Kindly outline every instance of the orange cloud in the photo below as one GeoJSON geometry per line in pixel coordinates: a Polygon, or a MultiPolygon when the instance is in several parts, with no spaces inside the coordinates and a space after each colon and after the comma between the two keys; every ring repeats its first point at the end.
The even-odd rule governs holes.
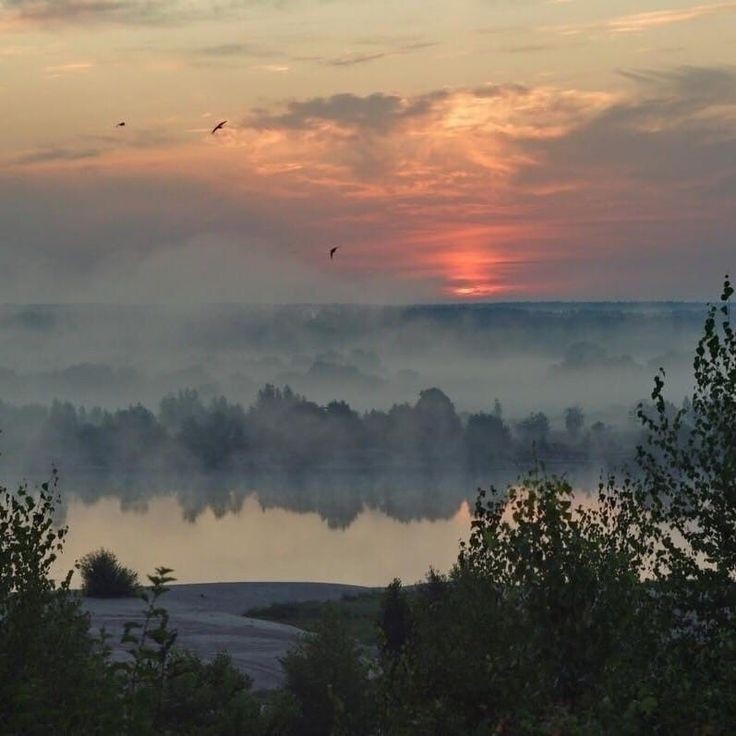
{"type": "Polygon", "coordinates": [[[613,34],[637,33],[679,23],[695,20],[702,18],[736,11],[736,2],[719,2],[721,3],[703,4],[682,8],[648,11],[616,17],[599,23],[576,24],[557,26],[545,29],[555,31],[563,35],[575,35],[588,31],[606,31],[613,34]]]}
{"type": "Polygon", "coordinates": [[[412,98],[383,95],[364,97],[344,95],[290,103],[283,112],[253,114],[226,141],[226,145],[240,149],[256,172],[266,176],[288,175],[304,186],[323,186],[339,190],[344,196],[368,198],[434,196],[446,199],[476,188],[480,181],[502,185],[520,168],[534,163],[519,142],[560,137],[595,116],[616,98],[606,93],[490,85],[479,89],[436,92],[412,98]]]}
{"type": "Polygon", "coordinates": [[[94,62],[82,61],[77,62],[71,62],[63,64],[45,66],[45,72],[49,78],[57,78],[72,74],[77,74],[87,72],[93,69],[95,66],[94,62]]]}
{"type": "MultiPolygon", "coordinates": [[[[595,271],[596,265],[614,259],[628,241],[645,245],[696,232],[700,219],[730,229],[724,195],[706,196],[722,176],[727,185],[734,148],[720,121],[736,107],[731,71],[682,69],[672,73],[634,77],[635,91],[627,95],[552,88],[490,85],[469,89],[441,90],[411,97],[383,94],[347,95],[291,101],[275,109],[251,111],[241,123],[232,122],[217,137],[205,132],[189,143],[173,142],[166,147],[119,137],[92,150],[61,147],[25,155],[13,164],[18,175],[58,181],[117,182],[124,192],[140,183],[176,192],[185,186],[195,191],[179,215],[191,231],[217,233],[234,242],[254,238],[319,270],[328,244],[341,244],[340,258],[335,264],[346,299],[367,280],[404,283],[414,298],[429,292],[441,298],[476,299],[557,293],[581,288],[580,274],[587,268],[605,285],[605,270],[595,271]]],[[[144,221],[155,217],[156,200],[138,206],[144,221]]],[[[114,206],[124,212],[126,194],[114,206]]]]}

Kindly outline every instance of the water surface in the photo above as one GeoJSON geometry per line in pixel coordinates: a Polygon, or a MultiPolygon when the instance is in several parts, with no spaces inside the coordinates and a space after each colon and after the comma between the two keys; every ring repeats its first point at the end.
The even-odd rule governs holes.
{"type": "Polygon", "coordinates": [[[399,521],[375,509],[364,509],[347,528],[333,528],[318,513],[300,513],[279,508],[263,509],[255,496],[248,496],[239,509],[218,516],[207,507],[192,520],[184,515],[175,496],[157,496],[137,509],[123,509],[119,499],[109,497],[86,503],[72,497],[66,505],[66,520],[70,529],[64,555],[56,567],[57,575],[69,568],[81,555],[103,546],[115,552],[123,563],[143,574],[162,564],[175,569],[179,582],[257,581],[310,581],[339,582],[372,586],[385,585],[397,576],[407,583],[419,581],[431,567],[445,571],[457,559],[459,539],[468,537],[470,520],[469,505],[464,501],[451,517],[440,520],[399,521]]]}

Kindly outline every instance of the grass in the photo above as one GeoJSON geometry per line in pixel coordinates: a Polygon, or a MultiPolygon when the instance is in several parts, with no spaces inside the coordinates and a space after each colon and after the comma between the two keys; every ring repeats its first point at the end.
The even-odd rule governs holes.
{"type": "Polygon", "coordinates": [[[314,631],[316,626],[329,609],[336,610],[345,620],[351,633],[357,641],[368,646],[378,645],[377,623],[383,591],[377,590],[354,595],[344,594],[341,599],[327,602],[313,601],[278,603],[265,607],[250,609],[244,614],[249,617],[291,625],[306,631],[314,631]]]}

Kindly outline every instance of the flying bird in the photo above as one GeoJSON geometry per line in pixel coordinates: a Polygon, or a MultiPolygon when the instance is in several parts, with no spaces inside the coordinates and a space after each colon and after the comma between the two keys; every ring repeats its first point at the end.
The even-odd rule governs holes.
{"type": "Polygon", "coordinates": [[[330,257],[331,261],[333,259],[336,252],[340,246],[335,246],[330,249],[330,257]]]}
{"type": "Polygon", "coordinates": [[[211,134],[215,134],[219,130],[223,129],[227,122],[227,120],[225,120],[220,122],[212,129],[211,134]]]}
{"type": "Polygon", "coordinates": [[[127,126],[126,125],[125,121],[121,121],[117,123],[115,127],[119,128],[123,127],[127,126]]]}

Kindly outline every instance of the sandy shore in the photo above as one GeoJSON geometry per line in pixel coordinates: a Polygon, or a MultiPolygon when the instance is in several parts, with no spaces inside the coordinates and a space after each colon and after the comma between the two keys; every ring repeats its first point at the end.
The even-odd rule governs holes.
{"type": "MultiPolygon", "coordinates": [[[[284,678],[279,660],[295,642],[302,632],[295,627],[248,618],[243,615],[249,609],[281,602],[314,600],[323,601],[339,599],[341,595],[368,591],[365,587],[324,583],[301,583],[241,582],[174,585],[161,601],[170,613],[172,627],[178,630],[178,645],[208,659],[221,650],[227,651],[237,666],[253,678],[255,689],[271,689],[279,686],[284,678]]],[[[91,613],[93,629],[103,628],[112,635],[111,643],[119,641],[125,622],[140,618],[144,605],[140,599],[84,599],[84,607],[91,613]]],[[[125,656],[118,647],[114,652],[114,656],[125,656]]]]}

